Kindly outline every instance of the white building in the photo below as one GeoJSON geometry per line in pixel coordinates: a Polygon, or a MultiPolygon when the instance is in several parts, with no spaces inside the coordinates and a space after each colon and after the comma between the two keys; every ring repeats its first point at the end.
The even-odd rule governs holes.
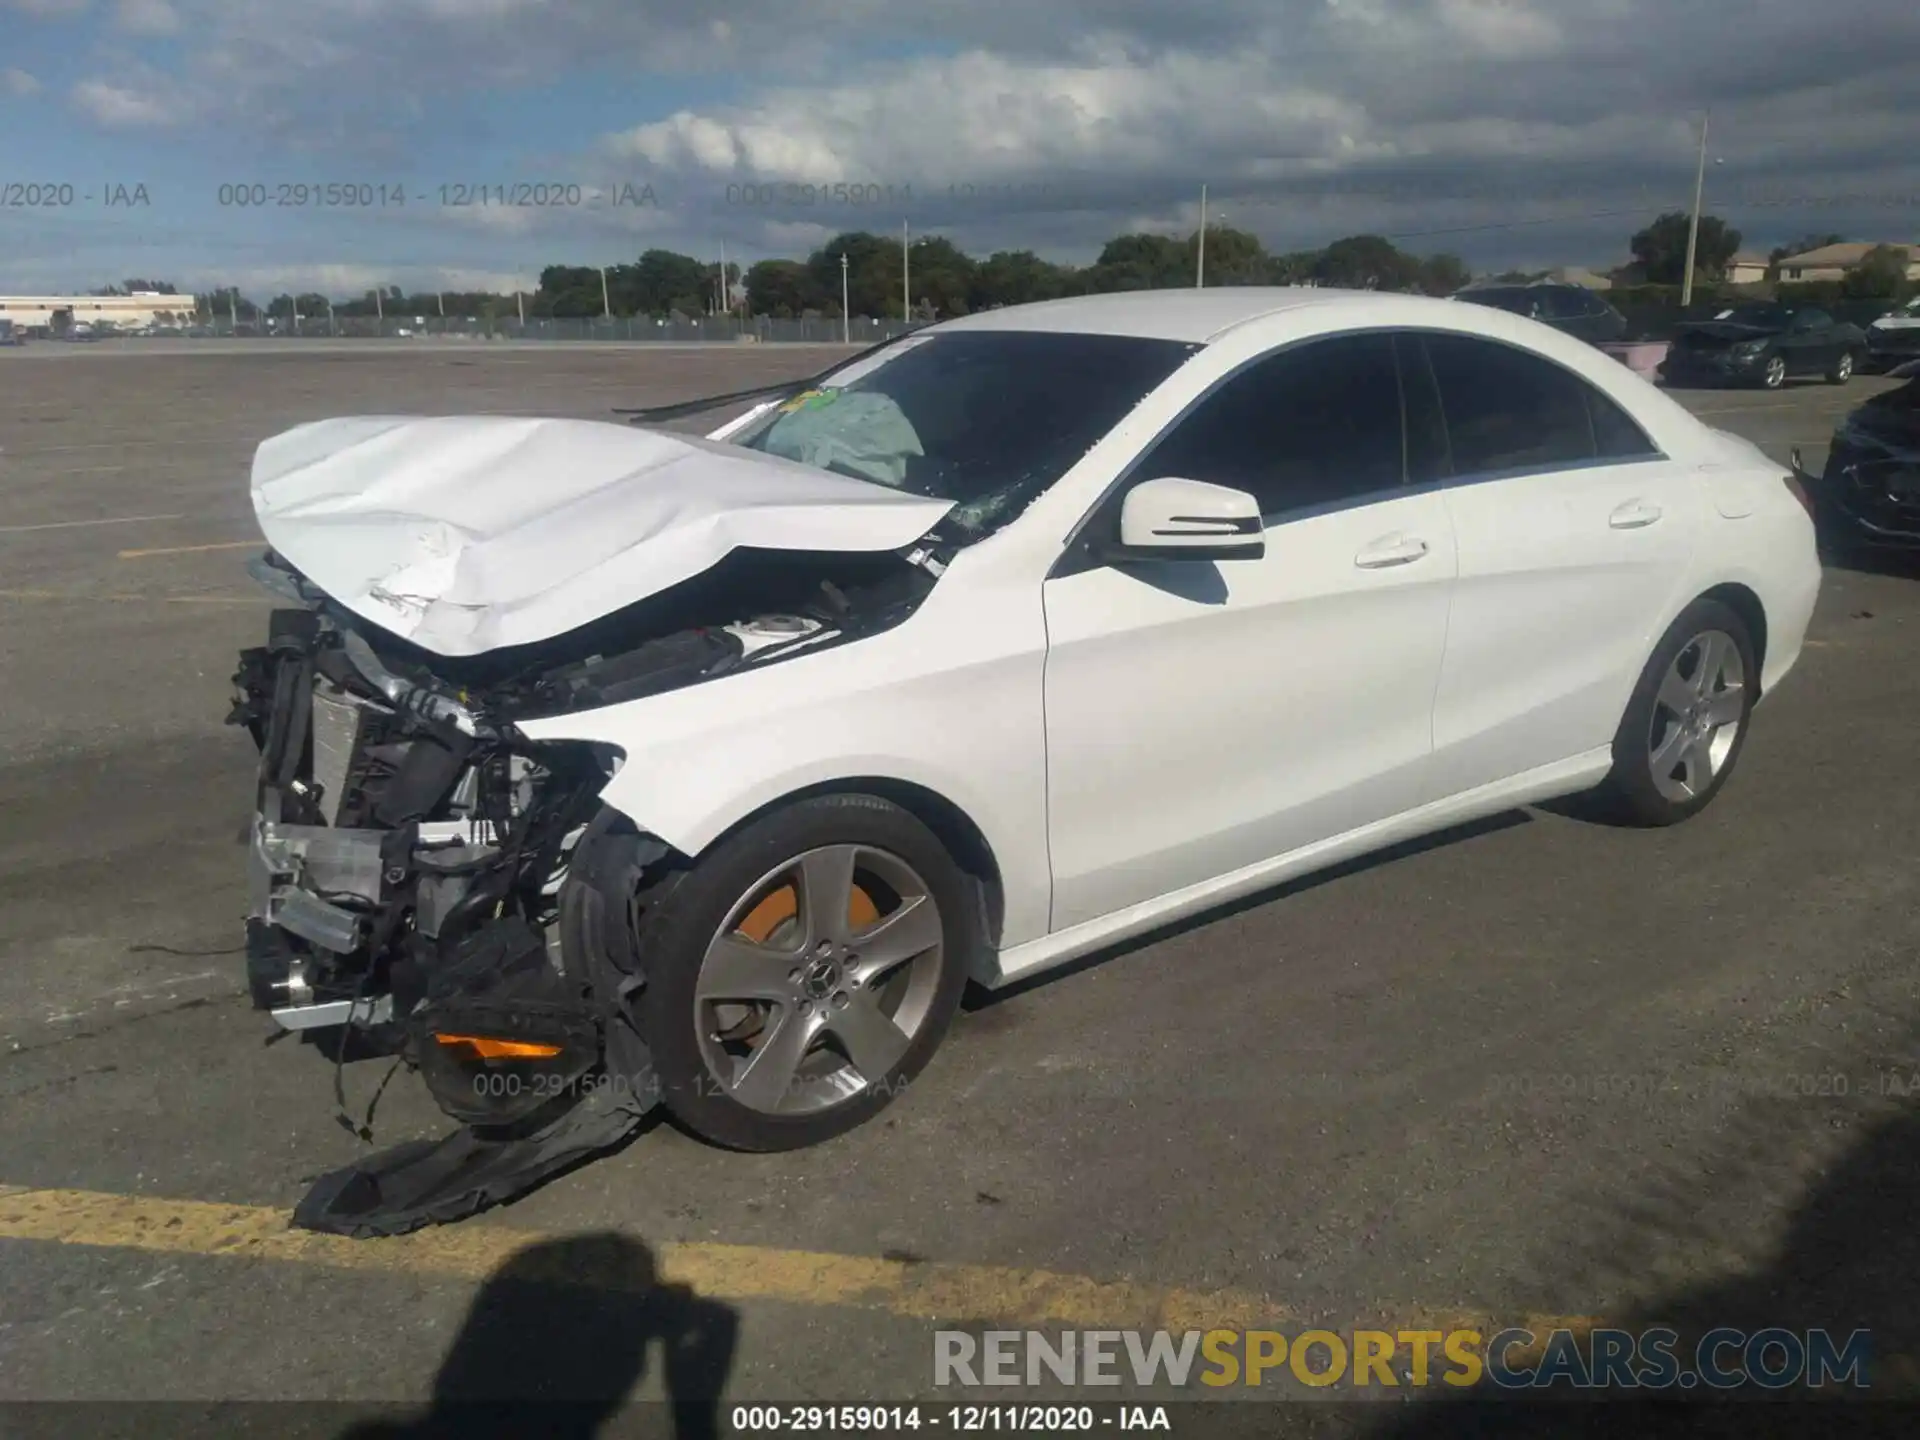
{"type": "Polygon", "coordinates": [[[50,327],[67,322],[55,320],[63,311],[74,326],[108,325],[126,329],[139,329],[156,322],[189,323],[195,316],[195,298],[190,295],[166,295],[153,292],[137,292],[122,296],[0,296],[0,319],[12,320],[18,329],[50,327]]]}

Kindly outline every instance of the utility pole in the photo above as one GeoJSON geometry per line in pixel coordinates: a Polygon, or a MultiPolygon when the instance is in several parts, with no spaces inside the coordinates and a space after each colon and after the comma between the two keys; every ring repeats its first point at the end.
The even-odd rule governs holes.
{"type": "Polygon", "coordinates": [[[1203,183],[1200,194],[1200,212],[1196,264],[1196,288],[1204,287],[1204,272],[1207,217],[1207,187],[1203,183]]]}
{"type": "Polygon", "coordinates": [[[911,324],[909,238],[909,223],[903,219],[903,324],[911,324]]]}
{"type": "Polygon", "coordinates": [[[850,344],[850,321],[849,298],[848,259],[844,251],[839,255],[842,281],[843,344],[850,344]]]}
{"type": "Polygon", "coordinates": [[[523,329],[525,324],[524,303],[524,292],[516,291],[516,298],[519,324],[523,329]]]}
{"type": "Polygon", "coordinates": [[[611,319],[610,300],[606,267],[600,267],[600,276],[602,284],[603,304],[603,319],[611,319]]]}
{"type": "Polygon", "coordinates": [[[720,255],[720,312],[731,318],[731,297],[724,240],[719,245],[720,255]]]}
{"type": "Polygon", "coordinates": [[[374,293],[376,304],[376,310],[377,324],[383,327],[384,321],[383,286],[376,286],[374,293]]]}
{"type": "Polygon", "coordinates": [[[444,320],[445,316],[444,299],[444,291],[437,291],[437,304],[440,317],[444,320]]]}
{"type": "Polygon", "coordinates": [[[1686,252],[1681,303],[1683,311],[1691,302],[1699,227],[1701,215],[1707,147],[1708,125],[1710,114],[1710,111],[1703,113],[1700,134],[1695,189],[1686,252]]]}
{"type": "Polygon", "coordinates": [[[327,310],[328,328],[329,337],[337,335],[335,324],[334,308],[329,296],[325,301],[327,310]]]}
{"type": "Polygon", "coordinates": [[[238,293],[237,288],[228,288],[230,327],[237,332],[237,301],[238,293]]]}

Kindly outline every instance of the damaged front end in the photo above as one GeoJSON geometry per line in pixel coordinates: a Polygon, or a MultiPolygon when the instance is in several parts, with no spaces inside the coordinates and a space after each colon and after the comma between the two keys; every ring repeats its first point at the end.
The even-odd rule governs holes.
{"type": "Polygon", "coordinates": [[[625,1009],[646,980],[630,944],[627,906],[640,871],[670,858],[668,848],[601,805],[599,794],[626,757],[597,743],[530,741],[515,722],[619,704],[858,638],[903,620],[931,588],[940,566],[919,550],[910,555],[735,555],[699,578],[551,641],[455,659],[429,654],[343,609],[271,551],[251,568],[287,604],[272,611],[266,645],[241,652],[230,722],[247,728],[260,750],[257,810],[250,833],[246,971],[254,1003],[285,1029],[326,1038],[339,1053],[386,1054],[420,1073],[441,1109],[465,1128],[439,1145],[405,1146],[324,1178],[296,1213],[296,1224],[353,1234],[388,1234],[473,1214],[630,1134],[657,1099],[650,1059],[625,1009]],[[716,619],[746,609],[754,619],[716,619]]]}

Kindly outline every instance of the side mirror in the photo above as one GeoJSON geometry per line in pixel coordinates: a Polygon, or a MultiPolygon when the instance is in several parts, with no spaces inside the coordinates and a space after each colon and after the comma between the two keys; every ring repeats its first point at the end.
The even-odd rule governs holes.
{"type": "Polygon", "coordinates": [[[1101,558],[1108,560],[1205,560],[1260,559],[1266,551],[1259,502],[1247,492],[1195,480],[1164,476],[1141,483],[1129,490],[1121,507],[1118,544],[1106,546],[1101,558]]]}

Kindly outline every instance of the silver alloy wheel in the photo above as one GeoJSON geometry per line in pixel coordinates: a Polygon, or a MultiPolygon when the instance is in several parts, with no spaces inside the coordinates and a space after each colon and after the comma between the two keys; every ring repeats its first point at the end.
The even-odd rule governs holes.
{"type": "Polygon", "coordinates": [[[1845,353],[1838,361],[1835,368],[1835,378],[1840,381],[1845,381],[1851,377],[1854,362],[1851,353],[1845,353]]]}
{"type": "Polygon", "coordinates": [[[923,878],[902,858],[874,847],[848,844],[809,850],[770,871],[737,901],[708,944],[695,985],[695,1020],[703,1060],[719,1091],[756,1112],[783,1115],[814,1114],[857,1097],[892,1072],[927,1022],[941,981],[945,928],[935,899],[923,878]],[[766,933],[755,937],[740,928],[785,894],[793,907],[766,933]]]}
{"type": "Polygon", "coordinates": [[[1786,365],[1783,357],[1775,355],[1768,359],[1765,371],[1764,382],[1767,388],[1779,388],[1784,382],[1786,375],[1786,365]]]}
{"type": "Polygon", "coordinates": [[[1728,633],[1712,629],[1693,638],[1676,656],[1658,690],[1648,741],[1649,762],[1654,786],[1669,801],[1684,805],[1703,793],[1727,763],[1742,723],[1746,700],[1744,666],[1738,645],[1728,633]]]}

